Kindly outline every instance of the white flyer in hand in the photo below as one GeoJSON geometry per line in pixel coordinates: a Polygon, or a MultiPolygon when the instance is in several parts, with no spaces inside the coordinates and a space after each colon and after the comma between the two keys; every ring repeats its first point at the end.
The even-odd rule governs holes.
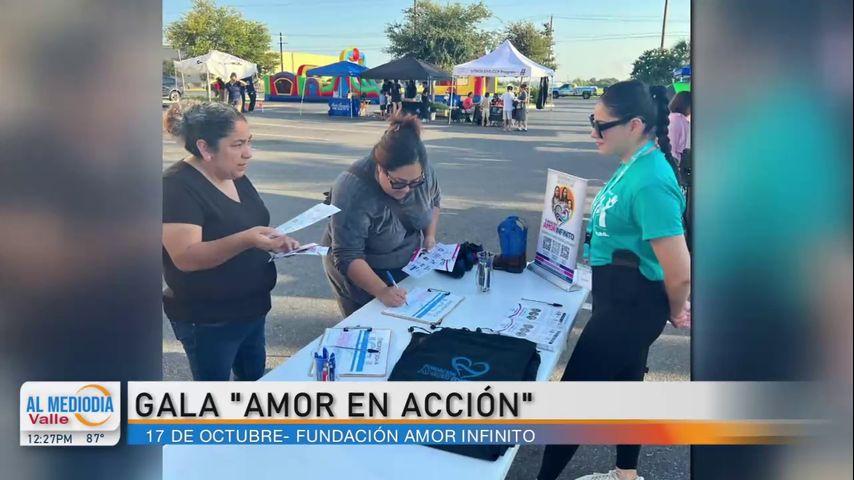
{"type": "Polygon", "coordinates": [[[281,233],[286,235],[312,225],[317,222],[340,212],[339,208],[333,205],[328,205],[321,203],[312,207],[299,215],[277,227],[276,230],[281,233]]]}
{"type": "Polygon", "coordinates": [[[315,243],[304,245],[297,249],[289,252],[271,253],[271,257],[270,261],[278,260],[278,259],[301,255],[326,256],[329,250],[329,247],[319,245],[315,243]]]}

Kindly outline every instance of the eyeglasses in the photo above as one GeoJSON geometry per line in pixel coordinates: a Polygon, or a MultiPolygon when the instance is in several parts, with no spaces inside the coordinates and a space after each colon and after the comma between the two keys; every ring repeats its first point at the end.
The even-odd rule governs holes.
{"type": "Polygon", "coordinates": [[[608,122],[601,122],[594,119],[594,114],[590,114],[589,119],[591,126],[596,132],[598,137],[602,137],[604,132],[609,129],[616,126],[628,123],[635,117],[626,117],[622,119],[617,120],[608,122]]]}
{"type": "Polygon", "coordinates": [[[383,169],[384,173],[388,179],[392,189],[397,190],[401,190],[407,188],[414,189],[420,186],[425,183],[425,178],[423,172],[420,177],[416,179],[411,181],[395,178],[391,176],[387,170],[383,169]]]}

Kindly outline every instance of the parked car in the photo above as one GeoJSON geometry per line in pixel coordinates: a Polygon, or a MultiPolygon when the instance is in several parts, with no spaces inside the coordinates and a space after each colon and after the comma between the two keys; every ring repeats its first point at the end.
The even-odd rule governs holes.
{"type": "Polygon", "coordinates": [[[562,96],[580,96],[585,99],[587,99],[594,95],[598,95],[598,89],[594,86],[578,86],[570,84],[564,84],[559,87],[553,89],[553,98],[559,98],[562,96]]]}
{"type": "Polygon", "coordinates": [[[174,77],[162,77],[162,98],[167,99],[173,102],[178,102],[183,95],[183,91],[180,87],[177,81],[174,77]]]}

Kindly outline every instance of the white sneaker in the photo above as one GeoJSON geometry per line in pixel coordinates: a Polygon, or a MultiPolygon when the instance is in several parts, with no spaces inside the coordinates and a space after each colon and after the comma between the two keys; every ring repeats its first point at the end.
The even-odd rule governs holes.
{"type": "MultiPolygon", "coordinates": [[[[575,480],[620,480],[616,470],[612,470],[607,473],[596,473],[580,477],[575,480]]],[[[644,478],[640,476],[636,476],[636,480],[644,480],[644,478]]]]}

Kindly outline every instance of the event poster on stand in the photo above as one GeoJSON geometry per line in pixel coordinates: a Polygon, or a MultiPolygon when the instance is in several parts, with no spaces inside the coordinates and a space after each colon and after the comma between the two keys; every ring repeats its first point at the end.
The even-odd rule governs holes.
{"type": "Polygon", "coordinates": [[[578,250],[583,243],[584,236],[582,231],[584,207],[586,196],[587,180],[554,170],[549,169],[548,173],[544,203],[535,259],[530,268],[558,287],[569,290],[571,286],[576,265],[578,250]]]}

